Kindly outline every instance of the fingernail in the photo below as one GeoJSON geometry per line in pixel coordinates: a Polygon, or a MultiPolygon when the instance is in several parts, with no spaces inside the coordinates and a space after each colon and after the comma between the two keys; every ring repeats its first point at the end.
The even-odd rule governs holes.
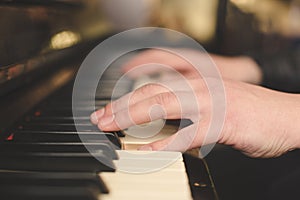
{"type": "Polygon", "coordinates": [[[100,122],[102,126],[106,126],[110,124],[114,121],[114,115],[110,115],[110,116],[105,117],[100,120],[100,122]]]}
{"type": "Polygon", "coordinates": [[[145,146],[141,146],[138,150],[143,151],[152,151],[152,147],[147,145],[143,145],[145,146]]]}
{"type": "Polygon", "coordinates": [[[98,124],[99,120],[99,118],[100,118],[104,115],[105,111],[104,108],[101,109],[92,113],[90,117],[92,122],[92,123],[97,124],[98,124]]]}
{"type": "Polygon", "coordinates": [[[96,112],[95,112],[91,114],[90,118],[92,123],[94,124],[98,124],[98,118],[96,114],[96,112]]]}

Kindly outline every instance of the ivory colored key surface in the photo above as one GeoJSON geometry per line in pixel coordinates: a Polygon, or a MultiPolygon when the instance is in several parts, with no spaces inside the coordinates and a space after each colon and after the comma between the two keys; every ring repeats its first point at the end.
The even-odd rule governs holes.
{"type": "Polygon", "coordinates": [[[101,195],[101,199],[108,200],[138,200],[145,199],[183,200],[190,200],[192,199],[187,176],[181,152],[151,152],[131,151],[127,151],[118,151],[120,159],[114,162],[117,168],[116,173],[102,173],[100,174],[110,191],[109,194],[101,195]]]}
{"type": "MultiPolygon", "coordinates": [[[[171,125],[165,125],[159,132],[159,133],[152,136],[151,137],[143,138],[143,134],[144,134],[146,130],[142,131],[141,129],[140,134],[141,132],[140,137],[131,135],[131,134],[124,130],[125,136],[126,137],[120,138],[123,148],[123,149],[130,150],[136,150],[141,146],[155,141],[163,139],[170,136],[176,132],[177,131],[176,127],[175,127],[171,125]]],[[[160,125],[157,126],[160,127],[160,125]]],[[[154,125],[153,123],[152,126],[154,125]]]]}

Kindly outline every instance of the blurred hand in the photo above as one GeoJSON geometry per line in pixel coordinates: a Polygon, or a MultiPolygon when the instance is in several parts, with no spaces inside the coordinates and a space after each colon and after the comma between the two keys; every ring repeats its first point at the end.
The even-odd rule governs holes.
{"type": "MultiPolygon", "coordinates": [[[[134,78],[139,77],[145,74],[150,74],[159,73],[167,69],[161,67],[164,65],[169,66],[181,73],[187,78],[199,78],[199,76],[197,77],[197,72],[193,66],[185,60],[178,56],[167,51],[157,49],[149,50],[140,53],[134,57],[125,64],[122,68],[125,73],[139,66],[146,64],[153,63],[153,65],[145,68],[145,67],[138,70],[133,71],[128,75],[134,78]]],[[[251,83],[255,84],[259,84],[261,82],[262,78],[261,70],[254,60],[249,57],[244,56],[238,57],[227,57],[210,54],[211,59],[213,60],[221,74],[221,76],[229,79],[251,83]]],[[[204,54],[195,50],[187,49],[177,49],[182,52],[195,55],[200,58],[205,56],[204,54]]]]}
{"type": "MultiPolygon", "coordinates": [[[[294,120],[299,120],[300,107],[299,104],[300,100],[298,95],[278,92],[261,87],[245,83],[228,80],[224,80],[224,85],[226,97],[226,113],[222,131],[215,141],[211,140],[204,140],[210,123],[212,110],[211,95],[218,95],[214,90],[209,92],[203,79],[190,79],[189,83],[195,95],[181,87],[182,82],[171,82],[173,88],[178,88],[173,91],[168,90],[168,82],[163,86],[159,84],[148,84],[124,96],[92,114],[91,119],[92,123],[97,124],[101,130],[108,131],[124,129],[136,124],[141,124],[153,120],[162,118],[167,119],[173,119],[188,118],[192,120],[193,124],[180,130],[171,137],[143,146],[141,150],[170,150],[183,151],[187,149],[198,147],[207,143],[217,142],[232,146],[253,157],[271,157],[278,156],[292,149],[300,147],[300,133],[299,135],[300,125],[294,120]],[[198,107],[189,102],[194,96],[199,105],[198,107]],[[184,142],[186,138],[192,138],[192,142],[188,144],[184,142]],[[192,134],[196,133],[195,138],[192,134]]],[[[218,81],[213,79],[207,79],[211,84],[218,83],[218,81]]]]}

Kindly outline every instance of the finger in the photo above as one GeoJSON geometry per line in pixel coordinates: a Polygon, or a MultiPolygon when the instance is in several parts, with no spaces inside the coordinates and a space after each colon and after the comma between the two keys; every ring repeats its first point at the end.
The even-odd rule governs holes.
{"type": "Polygon", "coordinates": [[[102,130],[106,130],[107,131],[125,129],[129,127],[134,125],[141,124],[157,119],[164,118],[167,116],[166,111],[171,115],[171,113],[176,113],[176,108],[178,103],[175,96],[171,93],[161,93],[154,96],[138,102],[132,105],[129,105],[128,108],[121,110],[110,115],[106,113],[104,116],[99,119],[98,127],[102,130]]]}
{"type": "Polygon", "coordinates": [[[206,88],[205,82],[201,79],[198,79],[190,80],[182,78],[182,79],[174,81],[166,81],[158,83],[153,83],[147,84],[139,88],[134,91],[129,93],[122,97],[114,101],[107,105],[107,110],[107,114],[111,114],[127,108],[132,105],[137,103],[138,102],[154,96],[161,93],[169,92],[173,92],[174,94],[182,92],[190,92],[191,96],[195,96],[196,98],[196,92],[200,91],[204,91],[202,95],[205,96],[204,92],[205,93],[207,93],[206,88]]]}
{"type": "Polygon", "coordinates": [[[158,84],[152,83],[153,84],[148,84],[142,87],[135,90],[135,91],[131,92],[116,100],[106,105],[105,107],[98,110],[91,114],[91,122],[96,125],[98,124],[100,118],[104,116],[104,115],[108,116],[118,112],[129,107],[130,106],[135,104],[138,102],[154,96],[160,93],[167,92],[169,92],[169,89],[163,85],[162,84],[158,84]]]}
{"type": "Polygon", "coordinates": [[[150,143],[139,148],[139,150],[154,151],[178,151],[183,152],[189,149],[199,147],[203,145],[210,144],[214,142],[217,142],[219,137],[208,137],[209,123],[209,119],[204,119],[197,123],[196,123],[178,131],[178,132],[171,136],[167,138],[150,143]]]}
{"type": "Polygon", "coordinates": [[[124,129],[134,125],[147,123],[148,122],[159,119],[171,119],[190,118],[191,114],[200,113],[194,108],[198,108],[191,103],[191,93],[180,92],[175,94],[171,92],[167,92],[165,93],[161,93],[132,105],[127,108],[115,113],[111,115],[106,115],[99,119],[98,127],[102,130],[110,131],[115,130],[124,129]]]}
{"type": "MultiPolygon", "coordinates": [[[[133,105],[141,101],[145,101],[146,99],[153,98],[160,98],[155,96],[162,93],[167,93],[173,91],[172,93],[178,98],[181,103],[181,107],[184,112],[186,117],[190,117],[196,111],[201,111],[197,101],[197,92],[201,91],[203,105],[206,105],[207,97],[208,93],[205,89],[205,83],[201,80],[181,80],[183,81],[178,81],[161,84],[148,84],[140,88],[135,91],[128,94],[102,108],[91,115],[91,120],[95,125],[99,123],[99,119],[103,117],[113,115],[111,114],[119,112],[122,110],[126,110],[133,105]],[[191,114],[188,116],[187,113],[191,114]]],[[[192,121],[199,121],[198,113],[196,112],[196,116],[193,116],[192,121]]],[[[144,112],[140,114],[145,114],[144,112]]],[[[167,96],[164,98],[168,98],[167,96]]]]}
{"type": "Polygon", "coordinates": [[[160,93],[162,93],[172,91],[182,91],[191,92],[196,91],[196,88],[192,85],[196,85],[198,88],[200,84],[201,85],[200,81],[194,82],[196,81],[183,80],[179,80],[181,81],[171,81],[173,82],[167,81],[169,82],[155,83],[147,84],[139,88],[134,91],[127,94],[117,100],[114,101],[106,105],[106,106],[91,114],[91,122],[96,125],[99,121],[99,117],[100,118],[104,115],[110,115],[121,110],[125,109],[134,104],[138,102],[154,96],[160,93]]]}

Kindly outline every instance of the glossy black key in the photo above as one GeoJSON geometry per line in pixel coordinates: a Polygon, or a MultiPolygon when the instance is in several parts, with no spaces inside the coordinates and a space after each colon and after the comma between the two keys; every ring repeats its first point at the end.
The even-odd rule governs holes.
{"type": "Polygon", "coordinates": [[[124,135],[123,131],[115,131],[114,133],[119,137],[125,137],[125,133],[124,135]]]}
{"type": "Polygon", "coordinates": [[[70,173],[62,172],[63,173],[57,172],[46,172],[42,173],[38,172],[20,172],[4,171],[0,171],[0,187],[5,186],[29,185],[58,186],[65,186],[80,187],[78,186],[85,187],[92,186],[99,190],[99,192],[103,193],[107,193],[109,192],[107,187],[104,183],[99,175],[92,173],[76,173],[68,172],[70,173]]]}
{"type": "Polygon", "coordinates": [[[98,189],[94,187],[88,186],[90,187],[83,187],[55,186],[25,185],[5,186],[5,185],[0,188],[1,199],[8,200],[6,199],[13,200],[69,200],[98,200],[100,193],[98,189]]]}
{"type": "Polygon", "coordinates": [[[99,152],[91,154],[89,153],[38,153],[0,152],[0,168],[7,170],[31,171],[50,172],[87,172],[111,172],[115,171],[114,165],[111,159],[104,154],[99,152]]]}
{"type": "MultiPolygon", "coordinates": [[[[57,107],[58,108],[67,108],[72,109],[73,107],[72,101],[49,101],[43,104],[38,108],[41,108],[43,110],[45,109],[57,107]]],[[[86,101],[77,101],[75,105],[74,103],[74,108],[81,107],[87,107],[91,108],[94,104],[96,108],[97,107],[102,107],[111,102],[111,100],[96,100],[92,102],[86,101]]]]}
{"type": "MultiPolygon", "coordinates": [[[[25,117],[24,124],[31,123],[44,123],[46,122],[50,124],[57,123],[74,124],[74,117],[70,117],[50,116],[43,116],[39,117],[25,117]]],[[[90,123],[90,117],[88,116],[84,117],[80,117],[75,119],[77,122],[86,124],[90,123]]]]}
{"type": "MultiPolygon", "coordinates": [[[[43,122],[47,120],[40,121],[28,122],[23,125],[20,125],[18,129],[19,130],[41,131],[70,131],[77,132],[75,131],[94,132],[98,132],[100,131],[98,127],[96,126],[91,124],[89,120],[83,119],[77,119],[77,122],[79,122],[75,128],[75,126],[72,118],[67,117],[63,117],[61,118],[45,118],[48,120],[47,123],[43,122]]],[[[118,137],[123,137],[126,135],[121,131],[115,131],[111,133],[115,133],[118,137]]]]}
{"type": "Polygon", "coordinates": [[[77,129],[80,131],[99,131],[99,128],[96,126],[92,125],[89,123],[81,124],[77,124],[79,125],[75,126],[74,123],[46,123],[42,122],[38,123],[34,122],[36,123],[25,123],[25,124],[20,126],[19,129],[21,130],[40,131],[77,131],[77,129]]]}
{"type": "Polygon", "coordinates": [[[0,146],[0,152],[16,152],[14,153],[21,152],[32,153],[36,152],[51,153],[88,153],[89,151],[94,152],[101,152],[107,156],[112,159],[118,159],[118,156],[115,150],[109,142],[105,143],[16,143],[11,142],[7,143],[1,143],[0,146]]]}
{"type": "Polygon", "coordinates": [[[11,141],[18,142],[72,142],[90,142],[105,143],[110,142],[114,145],[119,148],[121,148],[121,143],[119,139],[114,133],[92,132],[72,132],[44,131],[27,131],[19,130],[13,133],[10,135],[14,138],[10,138],[11,141]]]}

